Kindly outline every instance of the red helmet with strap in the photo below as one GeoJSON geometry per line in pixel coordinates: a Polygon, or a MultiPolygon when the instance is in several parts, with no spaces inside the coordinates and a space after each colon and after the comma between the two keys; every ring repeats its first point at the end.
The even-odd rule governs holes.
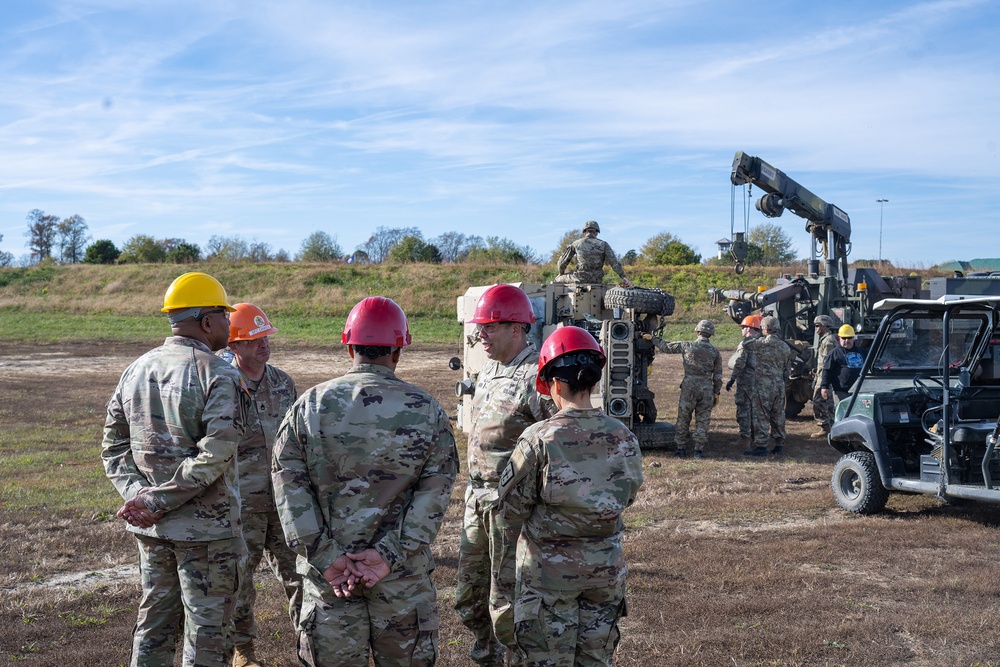
{"type": "Polygon", "coordinates": [[[538,371],[536,378],[536,390],[542,395],[550,395],[547,384],[543,379],[543,371],[545,367],[559,358],[577,352],[590,352],[595,353],[600,357],[602,368],[606,362],[606,355],[594,336],[580,327],[572,326],[565,326],[559,328],[548,337],[543,343],[539,354],[538,371]]]}
{"type": "Polygon", "coordinates": [[[530,301],[524,291],[513,285],[501,284],[492,286],[483,293],[477,302],[473,317],[468,323],[479,324],[498,322],[515,322],[533,324],[535,320],[530,301]]]}
{"type": "Polygon", "coordinates": [[[410,345],[412,341],[405,314],[398,304],[386,297],[376,296],[363,299],[352,309],[347,319],[342,335],[342,344],[379,346],[386,347],[402,347],[410,345]]]}
{"type": "Polygon", "coordinates": [[[235,310],[230,317],[230,331],[229,342],[239,341],[254,340],[276,333],[278,329],[273,327],[266,315],[259,307],[249,303],[239,303],[234,306],[235,310]]]}

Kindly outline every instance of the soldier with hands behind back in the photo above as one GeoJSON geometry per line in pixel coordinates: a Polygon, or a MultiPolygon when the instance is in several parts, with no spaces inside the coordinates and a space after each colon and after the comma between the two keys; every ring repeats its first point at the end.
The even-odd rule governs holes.
{"type": "Polygon", "coordinates": [[[412,342],[404,312],[394,301],[383,297],[367,297],[351,309],[342,336],[353,366],[345,375],[310,388],[293,404],[280,427],[275,448],[272,475],[276,503],[288,544],[298,552],[298,568],[303,577],[303,600],[299,620],[299,660],[308,666],[368,666],[370,653],[376,666],[433,665],[437,655],[438,612],[430,546],[440,529],[457,473],[458,457],[449,417],[429,393],[398,378],[394,372],[404,348],[412,342]]]}
{"type": "Polygon", "coordinates": [[[162,312],[167,313],[173,335],[129,365],[108,404],[101,455],[107,475],[126,502],[117,515],[127,521],[139,547],[142,594],[133,635],[131,666],[172,667],[179,631],[183,630],[183,666],[228,666],[232,657],[232,613],[245,551],[240,522],[240,500],[237,476],[237,447],[244,430],[247,400],[238,371],[212,353],[225,347],[229,338],[229,312],[234,311],[221,284],[208,274],[193,271],[176,278],[166,291],[162,312]]]}

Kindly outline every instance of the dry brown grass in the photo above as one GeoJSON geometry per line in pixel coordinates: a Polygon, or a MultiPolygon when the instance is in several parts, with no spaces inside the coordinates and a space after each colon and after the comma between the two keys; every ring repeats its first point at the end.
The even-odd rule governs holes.
{"type": "MultiPolygon", "coordinates": [[[[629,610],[616,660],[617,665],[804,665],[968,667],[1000,664],[1000,650],[995,630],[1000,621],[1000,586],[992,571],[1000,540],[997,509],[983,505],[945,507],[926,497],[892,496],[886,514],[874,517],[853,517],[837,509],[828,488],[834,450],[805,436],[813,427],[810,420],[789,422],[788,458],[749,462],[737,449],[733,407],[725,399],[713,422],[713,437],[707,461],[678,460],[666,453],[645,454],[646,481],[637,504],[628,512],[629,610]]],[[[36,507],[6,512],[0,520],[0,648],[0,661],[25,665],[122,664],[126,658],[138,593],[137,577],[111,580],[107,569],[135,566],[135,547],[118,523],[102,520],[87,509],[57,511],[36,507]],[[103,583],[50,583],[56,575],[102,570],[103,583]]],[[[104,401],[134,350],[110,363],[113,347],[79,348],[81,356],[70,359],[74,374],[35,373],[36,394],[16,393],[20,405],[4,408],[5,426],[21,428],[17,420],[38,420],[45,410],[28,402],[46,396],[66,413],[89,411],[97,434],[102,418],[92,407],[104,401]],[[94,388],[90,398],[75,385],[77,374],[94,388]]],[[[466,665],[470,638],[452,610],[461,512],[460,482],[434,550],[442,621],[439,665],[466,665]]],[[[268,573],[260,572],[259,620],[262,634],[258,653],[268,665],[296,665],[293,634],[282,609],[281,591],[268,573]]],[[[423,350],[408,371],[452,410],[454,377],[430,361],[437,353],[442,368],[452,350],[423,350]]],[[[282,352],[303,388],[338,372],[344,361],[297,348],[282,352]]],[[[658,358],[652,380],[662,416],[673,418],[680,359],[658,358]]],[[[5,350],[18,359],[55,350],[24,347],[5,350]]],[[[0,365],[0,390],[14,371],[0,365]]],[[[93,439],[84,446],[99,467],[93,439]]]]}

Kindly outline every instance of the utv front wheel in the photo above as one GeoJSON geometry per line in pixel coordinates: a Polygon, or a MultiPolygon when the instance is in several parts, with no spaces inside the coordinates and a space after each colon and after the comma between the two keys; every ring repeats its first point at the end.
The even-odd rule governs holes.
{"type": "Polygon", "coordinates": [[[837,503],[844,509],[857,514],[872,514],[881,511],[886,505],[889,493],[882,484],[873,453],[866,451],[855,451],[842,456],[835,465],[832,476],[832,490],[837,503]]]}

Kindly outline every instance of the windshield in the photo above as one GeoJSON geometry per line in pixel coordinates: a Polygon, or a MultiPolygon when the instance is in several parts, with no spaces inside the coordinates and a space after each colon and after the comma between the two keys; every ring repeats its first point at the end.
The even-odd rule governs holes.
{"type": "Polygon", "coordinates": [[[872,366],[873,370],[890,370],[911,368],[934,369],[941,368],[947,356],[947,363],[953,368],[968,366],[977,336],[988,322],[982,313],[954,314],[949,321],[949,347],[946,352],[943,345],[944,337],[942,313],[924,313],[917,315],[910,312],[900,314],[891,323],[888,336],[877,351],[872,366]]]}

